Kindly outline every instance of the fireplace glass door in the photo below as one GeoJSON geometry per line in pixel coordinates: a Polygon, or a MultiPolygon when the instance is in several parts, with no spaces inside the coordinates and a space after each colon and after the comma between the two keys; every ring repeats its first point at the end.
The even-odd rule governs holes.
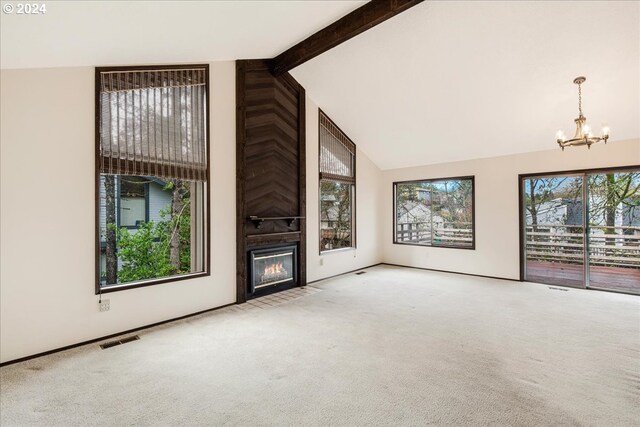
{"type": "Polygon", "coordinates": [[[288,246],[265,249],[251,251],[251,280],[249,292],[253,293],[257,290],[276,285],[291,284],[295,282],[296,272],[295,266],[296,260],[296,246],[288,246]]]}

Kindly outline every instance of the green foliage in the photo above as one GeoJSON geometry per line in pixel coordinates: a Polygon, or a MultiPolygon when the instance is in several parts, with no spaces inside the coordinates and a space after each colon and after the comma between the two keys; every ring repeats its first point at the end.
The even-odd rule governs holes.
{"type": "Polygon", "coordinates": [[[191,272],[191,223],[190,212],[186,211],[179,218],[180,226],[179,224],[180,236],[180,261],[181,265],[180,272],[191,272]]]}
{"type": "Polygon", "coordinates": [[[125,228],[118,229],[118,258],[123,263],[118,273],[119,282],[124,283],[134,281],[168,276],[176,273],[174,268],[169,261],[169,246],[167,222],[150,222],[142,224],[134,233],[125,228]]]}
{"type": "MultiPolygon", "coordinates": [[[[188,186],[177,180],[169,180],[163,189],[174,196],[179,195],[181,208],[173,214],[171,205],[166,209],[160,212],[161,220],[144,223],[134,230],[123,228],[118,229],[115,223],[108,223],[106,227],[100,234],[113,232],[117,240],[117,247],[116,256],[120,268],[117,272],[117,283],[126,283],[141,280],[164,277],[191,272],[191,226],[190,195],[188,186]],[[178,233],[179,241],[179,268],[171,264],[171,237],[178,233]]],[[[173,250],[178,250],[175,246],[173,250]]]]}

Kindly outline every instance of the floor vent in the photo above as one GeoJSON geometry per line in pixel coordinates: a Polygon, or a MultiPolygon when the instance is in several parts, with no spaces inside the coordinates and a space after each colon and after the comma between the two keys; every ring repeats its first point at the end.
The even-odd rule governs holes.
{"type": "Polygon", "coordinates": [[[366,271],[361,271],[354,274],[358,275],[361,275],[366,273],[366,271]]]}
{"type": "Polygon", "coordinates": [[[549,287],[549,289],[554,290],[563,291],[567,291],[569,290],[565,288],[549,287]]]}
{"type": "Polygon", "coordinates": [[[101,349],[106,349],[112,347],[138,340],[140,339],[138,335],[127,337],[119,340],[111,341],[100,345],[101,349]]]}

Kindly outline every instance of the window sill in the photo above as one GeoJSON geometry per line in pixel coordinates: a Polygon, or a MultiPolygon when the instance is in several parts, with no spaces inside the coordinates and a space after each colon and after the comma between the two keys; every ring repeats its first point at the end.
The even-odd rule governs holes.
{"type": "Polygon", "coordinates": [[[210,272],[199,272],[197,273],[192,273],[181,275],[173,276],[165,278],[153,279],[122,284],[113,285],[102,287],[97,287],[95,293],[96,295],[120,291],[137,288],[161,284],[165,283],[174,282],[197,278],[208,276],[210,276],[210,272]]]}
{"type": "Polygon", "coordinates": [[[465,247],[461,246],[441,245],[427,245],[414,243],[394,242],[392,243],[395,245],[412,246],[430,248],[439,248],[454,249],[471,250],[475,250],[475,243],[473,246],[465,247]]]}
{"type": "Polygon", "coordinates": [[[336,253],[346,252],[355,251],[357,250],[357,247],[346,247],[344,248],[333,249],[322,251],[320,251],[319,255],[321,256],[336,253]]]}

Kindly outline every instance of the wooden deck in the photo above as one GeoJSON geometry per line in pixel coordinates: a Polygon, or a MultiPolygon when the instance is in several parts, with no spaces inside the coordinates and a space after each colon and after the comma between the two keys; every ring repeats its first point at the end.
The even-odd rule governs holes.
{"type": "MultiPolygon", "coordinates": [[[[527,271],[526,280],[541,283],[584,288],[584,270],[582,265],[527,260],[527,271]]],[[[590,288],[597,288],[627,292],[640,294],[640,269],[631,268],[593,266],[590,269],[590,288]]]]}

